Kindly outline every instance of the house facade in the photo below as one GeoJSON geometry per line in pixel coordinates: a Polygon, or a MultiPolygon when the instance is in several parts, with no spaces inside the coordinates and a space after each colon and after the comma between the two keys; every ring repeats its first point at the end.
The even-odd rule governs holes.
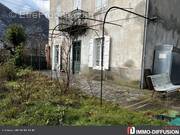
{"type": "MultiPolygon", "coordinates": [[[[72,59],[71,57],[72,69],[73,73],[77,73],[82,74],[93,70],[96,75],[100,71],[101,67],[101,53],[102,21],[104,17],[105,13],[110,7],[114,6],[118,6],[145,16],[146,2],[145,0],[138,0],[134,1],[130,0],[51,0],[51,8],[50,10],[51,14],[50,25],[51,33],[53,28],[60,23],[59,17],[72,12],[77,9],[82,10],[88,13],[88,18],[94,19],[99,21],[87,20],[87,25],[94,29],[88,29],[85,34],[78,36],[74,42],[71,53],[72,59]]],[[[117,10],[112,10],[109,14],[106,21],[114,24],[106,24],[105,29],[104,67],[104,72],[107,79],[138,80],[140,80],[141,76],[142,58],[143,47],[144,27],[145,20],[132,14],[123,11],[117,10]]],[[[61,60],[61,54],[62,37],[55,37],[51,38],[49,43],[51,47],[51,56],[52,70],[60,69],[62,63],[61,60]]],[[[60,32],[56,30],[54,36],[60,32]]]]}
{"type": "MultiPolygon", "coordinates": [[[[154,53],[157,46],[171,45],[179,49],[179,43],[180,33],[179,35],[180,17],[178,7],[180,5],[180,1],[176,0],[125,0],[51,0],[51,6],[50,32],[51,34],[53,29],[60,23],[58,30],[54,30],[54,35],[50,35],[49,45],[51,49],[51,62],[52,70],[59,70],[63,67],[62,56],[62,52],[63,36],[58,36],[61,32],[63,25],[68,25],[65,30],[74,30],[73,24],[69,24],[68,16],[72,16],[71,21],[80,13],[80,14],[84,13],[86,19],[79,24],[77,28],[79,31],[86,26],[87,30],[83,33],[73,33],[77,37],[72,41],[71,58],[70,60],[72,72],[76,74],[82,74],[92,73],[97,76],[100,72],[101,66],[101,53],[102,31],[102,22],[106,11],[114,5],[150,18],[156,17],[157,19],[153,21],[146,20],[130,13],[119,10],[113,10],[108,14],[105,26],[104,62],[104,72],[106,79],[116,80],[136,81],[140,81],[142,86],[145,81],[144,74],[147,69],[153,72],[155,57],[154,53]]],[[[159,54],[164,58],[158,57],[159,61],[166,61],[166,54],[159,54]]]]}
{"type": "MultiPolygon", "coordinates": [[[[91,71],[98,74],[101,68],[101,48],[100,50],[102,35],[102,21],[107,10],[109,8],[113,6],[118,6],[145,16],[146,0],[138,0],[134,1],[130,0],[51,0],[51,7],[50,11],[52,16],[50,20],[50,24],[51,34],[53,28],[60,23],[61,23],[59,17],[63,16],[64,14],[68,14],[75,10],[80,10],[84,11],[88,13],[88,18],[96,20],[87,20],[87,24],[93,29],[88,29],[85,34],[78,36],[74,42],[71,53],[72,59],[71,57],[72,65],[72,69],[73,73],[83,74],[91,71]]],[[[107,18],[107,23],[105,27],[105,35],[104,58],[104,70],[106,77],[110,79],[135,80],[140,80],[141,76],[142,56],[143,48],[144,26],[145,20],[132,14],[123,11],[117,10],[112,10],[109,14],[107,18]]],[[[61,43],[62,45],[61,37],[53,37],[50,39],[50,43],[52,55],[51,54],[52,66],[52,70],[58,69],[60,67],[61,61],[60,55],[61,51],[61,43]],[[52,38],[53,40],[51,43],[52,38]]],[[[54,31],[55,35],[59,32],[58,31],[54,31]]]]}

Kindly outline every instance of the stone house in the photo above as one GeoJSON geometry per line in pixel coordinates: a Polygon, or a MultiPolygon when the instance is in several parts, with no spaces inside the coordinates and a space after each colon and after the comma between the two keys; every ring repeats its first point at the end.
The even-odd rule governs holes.
{"type": "MultiPolygon", "coordinates": [[[[154,17],[158,18],[156,22],[151,22],[135,15],[119,10],[113,10],[108,14],[107,21],[108,22],[105,27],[105,35],[104,58],[104,72],[107,79],[117,80],[136,81],[141,82],[141,86],[144,82],[144,70],[148,69],[152,70],[153,66],[154,49],[156,45],[171,44],[171,45],[178,44],[179,35],[178,28],[173,28],[180,23],[180,19],[175,7],[177,7],[180,3],[178,0],[172,0],[171,3],[167,0],[51,0],[50,5],[50,33],[52,33],[52,29],[59,24],[63,22],[63,17],[79,14],[79,11],[85,15],[88,19],[79,25],[78,24],[78,29],[82,28],[84,22],[90,29],[87,29],[85,33],[78,35],[74,41],[73,39],[73,46],[71,50],[71,68],[73,73],[84,74],[91,72],[98,74],[101,68],[101,49],[100,49],[102,38],[102,21],[106,12],[110,7],[115,6],[121,7],[139,14],[143,16],[154,17]],[[174,26],[169,18],[175,19],[174,26]],[[161,22],[159,18],[163,18],[165,22],[161,22]]],[[[60,69],[62,62],[61,48],[62,44],[62,37],[55,36],[48,41],[51,48],[51,58],[52,70],[60,69]]],[[[65,28],[68,29],[73,29],[71,24],[65,28]]],[[[57,29],[54,34],[58,35],[59,31],[57,29]]]]}

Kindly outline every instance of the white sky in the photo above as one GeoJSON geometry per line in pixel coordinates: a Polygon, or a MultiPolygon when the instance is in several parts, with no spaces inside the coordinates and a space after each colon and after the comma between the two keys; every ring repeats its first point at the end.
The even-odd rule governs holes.
{"type": "Polygon", "coordinates": [[[0,0],[0,3],[4,4],[6,6],[15,12],[21,14],[19,13],[28,12],[37,11],[37,10],[43,13],[47,16],[49,13],[49,5],[50,1],[49,3],[50,0],[0,0]]]}

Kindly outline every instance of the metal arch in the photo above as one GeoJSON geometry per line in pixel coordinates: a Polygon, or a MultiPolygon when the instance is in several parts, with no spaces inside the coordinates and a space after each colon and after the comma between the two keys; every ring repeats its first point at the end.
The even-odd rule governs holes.
{"type": "Polygon", "coordinates": [[[103,91],[103,69],[104,55],[104,44],[105,38],[104,40],[105,32],[105,26],[107,17],[109,12],[113,9],[118,9],[123,11],[126,12],[130,13],[145,19],[147,20],[154,21],[158,18],[157,17],[151,18],[147,17],[137,13],[131,11],[117,6],[112,6],[114,7],[111,7],[106,11],[103,22],[102,36],[102,40],[101,51],[102,49],[101,54],[101,80],[100,95],[100,103],[102,107],[102,100],[103,100],[102,98],[103,94],[102,89],[103,91]]]}
{"type": "MultiPolygon", "coordinates": [[[[61,24],[60,23],[56,25],[52,30],[51,35],[51,39],[50,37],[51,41],[51,45],[50,45],[52,48],[53,44],[53,40],[54,36],[53,38],[54,32],[57,28],[58,27],[61,25],[63,24],[61,24]]],[[[70,24],[73,25],[80,19],[85,19],[89,20],[86,18],[80,18],[82,17],[78,18],[72,22],[74,23],[70,24]]],[[[99,35],[96,30],[89,27],[86,28],[92,30],[96,33],[96,36],[97,34],[99,38],[99,35]]],[[[51,81],[53,77],[52,76],[53,72],[52,74],[52,68],[51,71],[51,81]]],[[[64,36],[67,38],[67,35],[64,36]]],[[[67,25],[68,24],[64,24],[63,25],[67,25]]],[[[72,31],[71,29],[70,31],[72,31]]],[[[61,31],[61,30],[60,29],[60,31],[61,31]]],[[[63,31],[62,30],[62,32],[63,32],[63,31]]],[[[69,37],[70,37],[70,36],[69,35],[69,37]]],[[[69,70],[70,70],[70,69],[69,68],[69,70]]]]}

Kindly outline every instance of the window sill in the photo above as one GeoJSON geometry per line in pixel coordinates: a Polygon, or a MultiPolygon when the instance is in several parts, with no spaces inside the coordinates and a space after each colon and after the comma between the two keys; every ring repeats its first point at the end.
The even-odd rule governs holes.
{"type": "MultiPolygon", "coordinates": [[[[99,70],[100,71],[101,70],[101,66],[96,66],[92,68],[94,69],[92,70],[99,70]]],[[[106,70],[104,66],[103,69],[104,71],[107,70],[107,68],[106,70]]]]}
{"type": "Polygon", "coordinates": [[[98,9],[95,9],[94,16],[95,16],[105,13],[105,11],[106,11],[108,7],[106,6],[98,9]]]}
{"type": "Polygon", "coordinates": [[[99,66],[94,66],[93,69],[96,70],[101,70],[101,67],[99,66]]]}

